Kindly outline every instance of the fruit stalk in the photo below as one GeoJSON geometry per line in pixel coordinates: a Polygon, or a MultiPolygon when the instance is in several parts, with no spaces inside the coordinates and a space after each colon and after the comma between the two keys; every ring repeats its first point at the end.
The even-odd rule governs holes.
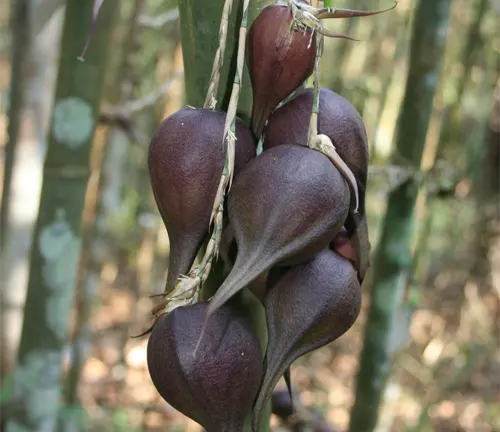
{"type": "Polygon", "coordinates": [[[211,223],[215,220],[212,237],[206,250],[199,267],[198,274],[202,276],[203,283],[208,276],[213,259],[218,255],[223,226],[223,209],[226,190],[231,187],[234,171],[235,144],[236,138],[236,114],[243,78],[243,68],[245,56],[245,45],[248,17],[249,0],[244,0],[242,18],[240,26],[237,56],[237,67],[234,79],[231,95],[226,117],[226,121],[224,129],[223,138],[227,144],[227,149],[224,167],[213,208],[211,223]]]}
{"type": "Polygon", "coordinates": [[[389,8],[383,10],[375,11],[363,11],[348,9],[337,8],[329,6],[330,1],[327,0],[324,2],[327,7],[317,10],[314,14],[316,18],[321,19],[341,18],[362,17],[371,16],[383,13],[394,9],[399,2],[395,1],[393,6],[389,8]]]}
{"type": "MultiPolygon", "coordinates": [[[[235,135],[236,119],[236,114],[243,78],[243,69],[245,58],[246,37],[248,21],[248,12],[250,0],[244,0],[242,18],[240,26],[237,56],[237,66],[232,88],[230,102],[228,107],[223,136],[227,143],[227,149],[225,163],[212,213],[212,219],[215,219],[214,233],[219,233],[211,238],[216,244],[212,243],[213,248],[207,248],[201,263],[206,263],[204,268],[200,264],[199,273],[205,275],[205,281],[208,276],[213,258],[217,256],[222,235],[223,209],[226,190],[230,188],[232,182],[234,170],[234,161],[236,134],[235,135]]],[[[205,326],[203,326],[195,352],[204,334],[205,326]]]]}
{"type": "MultiPolygon", "coordinates": [[[[323,51],[324,38],[322,32],[316,30],[316,36],[317,40],[316,47],[317,47],[314,74],[314,84],[313,103],[310,120],[308,139],[308,147],[314,150],[319,151],[327,156],[342,174],[352,189],[355,199],[354,212],[357,212],[359,205],[359,194],[356,179],[351,170],[336,151],[334,146],[330,138],[323,134],[318,134],[318,120],[320,91],[320,68],[323,51]]],[[[321,21],[319,21],[319,27],[322,28],[321,21]]]]}
{"type": "MultiPolygon", "coordinates": [[[[231,185],[234,172],[236,129],[236,114],[243,78],[243,67],[245,55],[245,44],[248,18],[249,0],[244,0],[243,11],[240,27],[237,55],[237,68],[234,78],[230,101],[228,108],[224,127],[223,138],[227,145],[224,167],[214,203],[210,223],[212,231],[208,244],[199,265],[194,265],[187,277],[181,277],[174,290],[155,310],[155,321],[162,315],[168,313],[179,306],[198,303],[201,287],[208,277],[214,260],[218,255],[222,235],[223,223],[223,210],[226,191],[231,185]]],[[[225,26],[224,21],[229,16],[223,14],[221,21],[221,29],[225,26]]],[[[216,53],[213,75],[218,63],[216,53]]],[[[211,96],[209,87],[209,94],[207,94],[207,101],[211,96]]]]}
{"type": "Polygon", "coordinates": [[[234,168],[234,156],[235,152],[234,148],[236,139],[235,129],[236,125],[236,114],[243,78],[243,69],[245,57],[245,46],[248,18],[248,11],[250,0],[244,0],[242,20],[240,26],[238,47],[237,56],[237,67],[234,79],[229,106],[228,107],[225,127],[224,132],[224,138],[227,142],[226,166],[220,183],[218,199],[214,204],[213,210],[214,214],[222,208],[226,188],[230,188],[232,183],[234,168]]]}
{"type": "Polygon", "coordinates": [[[224,57],[226,48],[229,19],[233,5],[233,0],[225,0],[219,29],[219,45],[216,52],[213,63],[209,86],[204,104],[204,108],[211,109],[215,109],[217,102],[217,96],[219,87],[221,70],[224,62],[224,57]]]}

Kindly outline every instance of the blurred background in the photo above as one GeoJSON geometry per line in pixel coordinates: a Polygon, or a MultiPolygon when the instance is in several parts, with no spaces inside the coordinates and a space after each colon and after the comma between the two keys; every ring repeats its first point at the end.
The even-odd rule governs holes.
{"type": "MultiPolygon", "coordinates": [[[[152,196],[146,162],[149,140],[160,121],[186,104],[179,12],[175,0],[105,1],[99,19],[108,20],[90,42],[87,61],[94,68],[88,82],[89,104],[99,107],[94,136],[84,121],[87,107],[70,98],[73,82],[88,78],[74,75],[60,61],[64,51],[81,52],[88,28],[88,20],[79,26],[79,16],[72,16],[76,41],[62,36],[65,0],[0,0],[0,156],[2,160],[1,377],[2,416],[15,408],[16,394],[14,380],[23,323],[36,336],[26,337],[21,355],[30,352],[30,341],[43,337],[43,317],[36,308],[39,281],[56,275],[65,303],[51,303],[47,317],[62,333],[60,345],[51,342],[45,351],[33,351],[29,366],[40,376],[54,375],[62,394],[33,389],[33,398],[58,401],[62,430],[117,431],[200,431],[200,427],[163,402],[150,382],[146,361],[147,338],[131,338],[149,327],[152,302],[149,296],[163,291],[168,259],[168,238],[152,196]],[[57,182],[64,182],[65,195],[83,198],[69,211],[49,215],[55,220],[47,231],[36,225],[38,213],[45,219],[58,197],[57,182]],[[53,129],[67,144],[64,150],[50,150],[50,128],[59,121],[67,126],[53,129]],[[81,159],[75,158],[62,176],[67,148],[82,148],[81,159]],[[33,238],[40,239],[45,265],[32,253],[33,238]],[[43,165],[59,173],[47,181],[42,195],[43,165]],[[81,235],[72,235],[65,222],[81,227],[81,235]],[[65,106],[53,104],[56,95],[67,97],[65,106]],[[88,166],[84,146],[90,151],[90,172],[88,166]],[[34,293],[25,308],[28,288],[34,293]],[[50,261],[50,254],[67,257],[50,261]],[[110,43],[107,53],[100,47],[110,43]]],[[[390,369],[387,385],[380,392],[377,431],[500,431],[500,216],[498,203],[500,166],[500,4],[499,0],[452,0],[448,26],[429,20],[429,26],[441,26],[446,42],[440,75],[435,76],[435,89],[422,159],[416,170],[421,179],[413,217],[414,229],[410,242],[411,257],[397,303],[390,312],[390,327],[382,344],[390,360],[379,367],[390,369]]],[[[410,46],[420,37],[411,30],[417,0],[401,0],[394,11],[373,17],[328,21],[327,28],[360,39],[359,43],[326,38],[321,84],[348,98],[363,116],[369,136],[370,166],[367,198],[368,222],[373,253],[380,249],[382,227],[401,222],[386,219],[387,200],[408,177],[411,167],[397,161],[396,132],[410,67],[410,46]]],[[[292,367],[293,384],[300,393],[302,423],[294,425],[286,415],[272,417],[272,431],[347,431],[355,398],[364,396],[362,385],[356,385],[366,325],[375,330],[380,323],[367,321],[367,311],[375,289],[372,267],[364,283],[363,311],[353,328],[335,342],[298,360],[292,367]]],[[[339,0],[335,6],[374,10],[390,6],[390,2],[339,0]]],[[[409,134],[422,134],[422,125],[416,121],[409,134]]]]}

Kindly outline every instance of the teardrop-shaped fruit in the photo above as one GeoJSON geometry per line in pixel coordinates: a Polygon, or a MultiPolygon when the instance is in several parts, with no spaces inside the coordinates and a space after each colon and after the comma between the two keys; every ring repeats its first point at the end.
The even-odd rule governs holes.
{"type": "Polygon", "coordinates": [[[257,137],[260,137],[269,116],[279,103],[305,82],[314,70],[316,51],[316,38],[308,31],[292,28],[293,13],[290,7],[283,5],[272,5],[264,8],[251,26],[247,36],[246,59],[253,90],[253,103],[251,123],[251,128],[257,137]]]}
{"type": "MultiPolygon", "coordinates": [[[[224,112],[202,109],[184,108],[165,119],[155,133],[150,144],[148,158],[148,165],[151,183],[157,205],[167,230],[170,242],[169,268],[166,289],[167,293],[173,289],[180,275],[188,272],[201,245],[209,229],[211,214],[225,159],[225,143],[223,139],[223,132],[226,116],[224,112]]],[[[256,155],[256,146],[251,132],[238,119],[236,131],[237,139],[235,149],[235,173],[239,172],[244,165],[256,155]]]]}
{"type": "Polygon", "coordinates": [[[265,306],[268,331],[268,346],[264,364],[264,376],[254,408],[253,417],[254,431],[258,425],[264,406],[270,397],[275,386],[285,371],[296,359],[337,339],[347,331],[355,321],[359,313],[361,305],[361,289],[354,269],[350,262],[326,247],[307,263],[290,268],[279,281],[267,292],[265,306]]]}
{"type": "Polygon", "coordinates": [[[209,432],[236,432],[243,431],[243,422],[250,412],[262,378],[262,360],[259,340],[247,320],[230,307],[226,305],[210,316],[206,324],[204,338],[197,347],[196,356],[193,355],[206,315],[207,303],[199,303],[194,305],[179,307],[160,319],[154,327],[150,336],[147,349],[147,361],[150,375],[154,385],[164,400],[175,408],[201,425],[209,432]]]}
{"type": "Polygon", "coordinates": [[[341,174],[326,156],[314,150],[294,145],[281,145],[263,152],[248,164],[236,178],[228,195],[228,216],[233,229],[238,249],[235,263],[231,271],[210,302],[209,310],[213,311],[275,264],[286,266],[304,262],[329,244],[343,224],[348,213],[350,198],[348,185],[341,174]]]}
{"type": "MultiPolygon", "coordinates": [[[[328,136],[331,140],[337,152],[352,172],[357,181],[359,197],[359,212],[364,214],[365,196],[368,167],[368,150],[366,129],[359,113],[349,101],[337,93],[323,87],[320,91],[318,122],[318,133],[328,136]]],[[[266,128],[263,147],[267,149],[285,143],[307,146],[309,126],[313,100],[313,89],[309,88],[298,91],[296,96],[274,112],[270,117],[266,128]]]]}
{"type": "MultiPolygon", "coordinates": [[[[366,130],[362,118],[354,106],[346,99],[340,95],[328,89],[322,88],[320,92],[320,99],[318,119],[318,133],[327,135],[331,140],[337,152],[351,170],[356,179],[359,197],[359,213],[350,212],[346,220],[346,227],[358,260],[356,266],[358,273],[359,280],[362,281],[370,264],[369,260],[370,246],[368,231],[365,215],[365,197],[368,167],[368,151],[366,130]]],[[[307,146],[309,123],[313,100],[313,89],[308,88],[299,91],[295,97],[274,112],[270,117],[266,129],[264,140],[264,149],[271,148],[285,142],[303,146],[307,146]]]]}

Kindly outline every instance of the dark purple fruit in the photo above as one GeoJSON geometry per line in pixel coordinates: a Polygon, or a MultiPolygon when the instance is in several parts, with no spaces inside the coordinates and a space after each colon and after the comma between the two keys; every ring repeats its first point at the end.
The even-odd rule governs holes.
{"type": "Polygon", "coordinates": [[[247,321],[229,306],[225,305],[208,319],[203,338],[197,348],[196,356],[193,355],[206,315],[207,303],[200,303],[191,306],[179,307],[160,319],[153,329],[148,342],[147,353],[148,368],[153,383],[163,399],[179,411],[201,425],[209,432],[236,432],[243,431],[243,422],[250,412],[262,378],[262,360],[259,340],[247,321]]]}
{"type": "Polygon", "coordinates": [[[291,28],[293,16],[291,8],[284,5],[271,5],[263,9],[251,26],[247,36],[246,59],[253,90],[253,105],[251,123],[251,128],[257,137],[261,135],[268,117],[278,104],[307,80],[314,70],[316,51],[316,38],[312,36],[311,32],[291,28]]]}
{"type": "MultiPolygon", "coordinates": [[[[208,232],[211,214],[225,159],[225,144],[223,138],[223,131],[226,113],[202,109],[184,108],[165,119],[154,135],[149,148],[148,162],[151,184],[158,207],[169,236],[170,244],[169,266],[166,290],[170,291],[174,288],[179,276],[188,272],[203,241],[208,232]]],[[[256,155],[256,146],[250,131],[238,119],[235,163],[235,173],[239,172],[244,165],[256,155]]]]}
{"type": "Polygon", "coordinates": [[[231,271],[210,302],[209,310],[213,311],[271,267],[277,264],[287,266],[307,261],[315,254],[328,245],[342,226],[348,213],[350,197],[348,185],[341,174],[328,158],[319,152],[295,145],[281,145],[263,152],[246,166],[236,178],[228,195],[228,214],[238,248],[235,263],[231,271]]]}
{"type": "Polygon", "coordinates": [[[264,376],[254,408],[253,417],[254,430],[259,421],[264,407],[270,397],[275,386],[285,371],[296,359],[337,339],[347,331],[355,321],[359,313],[361,304],[361,288],[351,263],[326,247],[307,263],[290,268],[279,281],[267,292],[265,304],[268,332],[268,346],[264,364],[264,376]]]}
{"type": "MultiPolygon", "coordinates": [[[[330,138],[337,152],[351,170],[357,181],[359,197],[359,212],[364,214],[364,208],[368,166],[368,151],[366,130],[362,118],[356,109],[347,99],[328,89],[322,88],[320,92],[320,99],[318,119],[318,133],[326,135],[330,138]]],[[[299,91],[295,97],[274,112],[270,117],[265,131],[264,150],[285,143],[307,146],[309,125],[313,100],[313,89],[309,88],[299,91]]]]}

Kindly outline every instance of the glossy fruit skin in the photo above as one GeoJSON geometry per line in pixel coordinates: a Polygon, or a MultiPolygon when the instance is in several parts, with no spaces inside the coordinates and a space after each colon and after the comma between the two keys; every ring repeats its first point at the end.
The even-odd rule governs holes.
{"type": "Polygon", "coordinates": [[[148,341],[147,359],[150,376],[161,397],[175,408],[201,425],[209,432],[236,432],[243,431],[243,422],[250,412],[261,381],[262,373],[262,358],[259,340],[247,320],[235,310],[226,305],[209,318],[203,337],[194,358],[193,353],[204,322],[207,306],[205,302],[189,306],[179,307],[163,318],[155,325],[148,341]]]}
{"type": "MultiPolygon", "coordinates": [[[[188,272],[199,249],[208,232],[212,209],[224,164],[225,152],[225,144],[223,140],[223,130],[226,116],[225,112],[202,109],[184,108],[165,119],[155,133],[150,144],[148,156],[148,166],[151,184],[157,205],[169,236],[170,244],[169,268],[167,282],[167,292],[173,289],[179,276],[188,272]]],[[[239,172],[246,163],[256,156],[256,146],[252,134],[238,118],[236,136],[235,173],[239,172]]]]}
{"type": "Polygon", "coordinates": [[[228,196],[228,214],[238,249],[235,263],[230,273],[210,302],[210,310],[214,310],[268,269],[275,265],[288,266],[304,262],[329,244],[343,225],[348,213],[350,198],[348,185],[342,175],[326,156],[314,150],[294,145],[281,145],[263,152],[248,164],[236,178],[228,196]]]}
{"type": "Polygon", "coordinates": [[[253,90],[253,105],[251,123],[251,129],[257,137],[261,135],[268,117],[278,104],[304,83],[314,70],[316,51],[316,38],[309,32],[295,29],[291,31],[291,25],[293,17],[291,8],[283,5],[272,5],[264,8],[251,26],[247,35],[246,54],[246,59],[253,90]]]}
{"type": "MultiPolygon", "coordinates": [[[[366,129],[359,113],[349,101],[337,93],[323,87],[320,91],[320,99],[318,119],[318,133],[326,135],[330,138],[337,152],[351,170],[357,181],[360,201],[359,212],[364,214],[365,195],[366,189],[368,166],[368,149],[366,129]]],[[[308,132],[313,100],[313,89],[309,88],[298,91],[296,96],[274,112],[269,119],[265,132],[263,148],[267,149],[285,143],[307,146],[308,132]]]]}
{"type": "Polygon", "coordinates": [[[289,268],[275,285],[271,287],[267,293],[264,301],[268,331],[268,345],[265,361],[265,369],[263,381],[254,407],[253,424],[255,428],[258,423],[265,404],[269,399],[276,384],[287,368],[298,358],[335,340],[341,336],[353,325],[359,314],[361,306],[361,288],[354,269],[350,262],[326,247],[306,263],[289,268]]]}

